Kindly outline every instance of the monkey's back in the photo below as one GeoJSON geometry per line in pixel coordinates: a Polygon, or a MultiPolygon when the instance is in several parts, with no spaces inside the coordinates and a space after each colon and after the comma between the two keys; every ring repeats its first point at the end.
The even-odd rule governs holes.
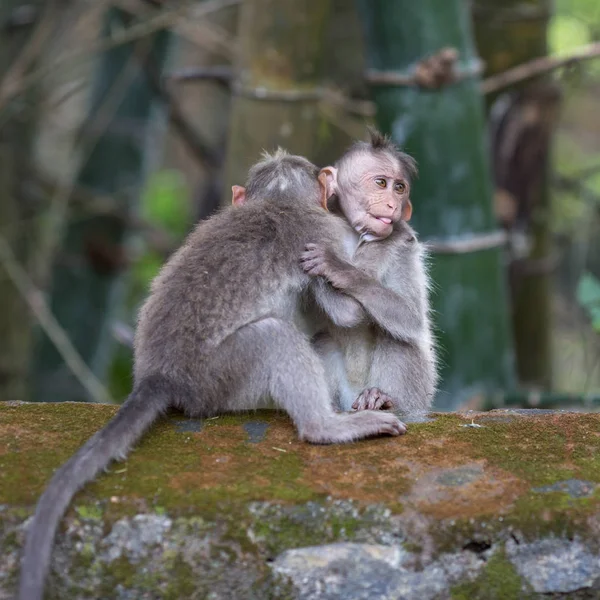
{"type": "Polygon", "coordinates": [[[222,341],[242,326],[266,317],[276,317],[291,322],[297,310],[301,295],[310,280],[300,267],[299,258],[307,242],[330,239],[340,220],[319,207],[297,203],[276,203],[263,201],[226,209],[196,226],[182,247],[172,256],[152,283],[151,292],[140,313],[135,342],[135,378],[159,372],[190,380],[198,363],[222,341]]]}

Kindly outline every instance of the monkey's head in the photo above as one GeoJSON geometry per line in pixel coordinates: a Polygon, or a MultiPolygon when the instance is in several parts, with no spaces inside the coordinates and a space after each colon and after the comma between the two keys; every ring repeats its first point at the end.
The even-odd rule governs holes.
{"type": "Polygon", "coordinates": [[[236,205],[263,200],[271,200],[282,201],[287,199],[295,202],[299,197],[326,207],[327,201],[325,182],[325,175],[320,176],[318,167],[302,156],[292,155],[279,147],[274,154],[264,153],[261,161],[250,168],[245,187],[236,185],[232,186],[232,203],[236,205]]]}
{"type": "Polygon", "coordinates": [[[412,206],[410,200],[410,188],[411,180],[417,173],[416,163],[413,158],[399,150],[390,139],[370,127],[370,142],[357,142],[332,166],[323,168],[318,177],[325,180],[327,198],[331,199],[335,196],[344,215],[358,233],[380,239],[390,235],[396,222],[400,220],[408,221],[412,213],[412,206]]]}

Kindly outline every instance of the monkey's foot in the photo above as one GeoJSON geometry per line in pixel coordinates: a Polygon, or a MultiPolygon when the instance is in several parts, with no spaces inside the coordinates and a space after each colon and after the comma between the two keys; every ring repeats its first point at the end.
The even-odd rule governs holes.
{"type": "Polygon", "coordinates": [[[366,410],[383,410],[395,408],[395,403],[392,397],[375,387],[372,388],[366,388],[358,397],[353,404],[352,408],[357,411],[366,410]]]}
{"type": "Polygon", "coordinates": [[[363,411],[351,415],[360,419],[360,427],[366,429],[371,427],[377,429],[371,435],[389,435],[396,436],[405,434],[407,431],[407,426],[392,413],[372,411],[363,411]]]}
{"type": "Polygon", "coordinates": [[[397,436],[405,434],[407,430],[406,425],[399,420],[397,416],[392,413],[379,411],[362,411],[354,413],[339,414],[332,420],[322,426],[319,431],[313,431],[312,428],[300,433],[302,439],[312,443],[321,444],[344,443],[356,441],[361,439],[384,435],[397,436]]]}

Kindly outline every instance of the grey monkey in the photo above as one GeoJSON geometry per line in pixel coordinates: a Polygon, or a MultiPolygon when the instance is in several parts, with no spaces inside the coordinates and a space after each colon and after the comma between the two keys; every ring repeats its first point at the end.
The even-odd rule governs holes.
{"type": "MultiPolygon", "coordinates": [[[[414,231],[408,224],[412,211],[410,200],[410,180],[416,173],[416,164],[411,157],[399,151],[390,139],[371,128],[371,142],[356,142],[333,167],[322,169],[327,178],[327,194],[352,226],[345,238],[347,261],[332,246],[322,242],[308,245],[301,259],[305,271],[313,276],[324,279],[332,286],[356,301],[354,317],[340,327],[327,318],[313,342],[323,361],[332,395],[342,410],[392,408],[400,410],[405,421],[419,421],[431,407],[438,379],[437,360],[429,314],[429,284],[425,252],[414,231]]],[[[346,305],[348,316],[352,309],[346,305]]]]}
{"type": "Polygon", "coordinates": [[[152,283],[151,292],[140,312],[134,343],[134,383],[132,392],[113,419],[56,472],[37,505],[27,537],[21,569],[19,600],[41,600],[57,526],[75,493],[115,459],[122,459],[154,421],[170,406],[191,416],[208,417],[225,412],[254,409],[268,396],[289,413],[301,438],[314,443],[341,443],[381,434],[400,435],[407,430],[395,415],[380,410],[341,414],[334,412],[323,365],[309,341],[292,322],[304,294],[311,290],[316,303],[334,324],[343,327],[348,319],[343,301],[355,302],[302,271],[298,258],[308,242],[313,241],[336,248],[345,221],[323,209],[326,199],[325,175],[306,159],[279,151],[273,156],[267,156],[250,170],[245,191],[250,202],[240,207],[226,209],[196,227],[181,248],[172,256],[152,283]]]}

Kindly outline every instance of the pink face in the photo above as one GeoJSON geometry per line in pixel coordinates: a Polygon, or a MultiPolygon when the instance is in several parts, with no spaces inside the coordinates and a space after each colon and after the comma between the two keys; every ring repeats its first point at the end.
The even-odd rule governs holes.
{"type": "Polygon", "coordinates": [[[390,235],[393,230],[393,224],[402,219],[409,220],[412,212],[409,196],[409,182],[401,166],[392,156],[385,154],[365,154],[356,155],[342,165],[338,171],[334,169],[331,178],[331,186],[338,195],[342,211],[357,232],[371,235],[377,238],[384,238],[390,235]]]}

